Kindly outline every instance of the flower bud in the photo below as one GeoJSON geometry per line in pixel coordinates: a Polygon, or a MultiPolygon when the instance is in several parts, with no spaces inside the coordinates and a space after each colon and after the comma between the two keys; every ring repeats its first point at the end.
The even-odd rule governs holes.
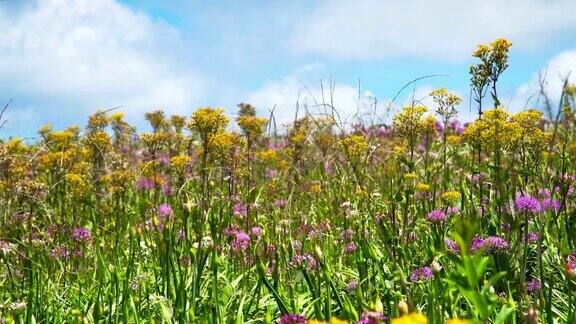
{"type": "Polygon", "coordinates": [[[400,315],[403,315],[408,314],[409,310],[408,304],[403,300],[401,300],[398,304],[398,308],[400,315]]]}

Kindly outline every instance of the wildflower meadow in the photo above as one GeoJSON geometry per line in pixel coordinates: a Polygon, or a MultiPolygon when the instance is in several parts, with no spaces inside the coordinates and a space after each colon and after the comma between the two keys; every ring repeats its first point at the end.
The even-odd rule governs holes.
{"type": "Polygon", "coordinates": [[[43,126],[34,140],[7,138],[0,140],[0,323],[536,323],[576,323],[576,85],[564,82],[558,108],[541,99],[541,106],[511,113],[498,97],[499,77],[508,70],[511,43],[503,38],[477,47],[469,72],[474,120],[465,123],[457,119],[462,98],[441,87],[428,93],[434,105],[407,104],[385,118],[362,119],[344,124],[334,106],[324,99],[315,111],[299,106],[290,125],[278,125],[274,116],[243,102],[237,110],[202,107],[185,116],[168,116],[161,110],[145,113],[151,131],[141,132],[127,122],[119,110],[100,110],[91,115],[85,125],[59,129],[43,126]]]}

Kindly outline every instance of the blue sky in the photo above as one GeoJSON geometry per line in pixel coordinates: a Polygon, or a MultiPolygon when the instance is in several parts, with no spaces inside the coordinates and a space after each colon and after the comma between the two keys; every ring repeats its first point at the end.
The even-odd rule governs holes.
{"type": "Polygon", "coordinates": [[[225,107],[233,114],[238,102],[250,102],[257,106],[262,114],[275,105],[278,120],[286,122],[293,118],[295,103],[313,105],[313,96],[317,99],[321,96],[320,81],[335,81],[334,103],[344,116],[349,116],[373,98],[379,99],[379,113],[383,113],[389,101],[404,84],[418,77],[431,74],[441,74],[446,76],[425,79],[408,88],[391,107],[397,109],[413,95],[427,103],[426,94],[435,87],[445,86],[462,96],[461,119],[469,118],[468,66],[473,62],[470,55],[476,44],[504,36],[513,42],[509,68],[501,80],[501,93],[510,110],[519,110],[535,90],[539,71],[547,70],[548,88],[553,99],[560,89],[560,77],[576,69],[576,41],[573,36],[576,25],[576,2],[567,0],[485,1],[436,1],[414,0],[400,1],[230,1],[116,0],[5,0],[0,2],[0,86],[0,103],[15,98],[6,116],[8,121],[0,136],[33,136],[40,125],[51,122],[58,129],[70,124],[83,124],[89,114],[97,109],[121,106],[128,119],[141,128],[145,125],[142,119],[144,112],[160,108],[168,112],[188,115],[198,107],[209,105],[225,107]],[[360,100],[357,87],[360,79],[360,100]]]}

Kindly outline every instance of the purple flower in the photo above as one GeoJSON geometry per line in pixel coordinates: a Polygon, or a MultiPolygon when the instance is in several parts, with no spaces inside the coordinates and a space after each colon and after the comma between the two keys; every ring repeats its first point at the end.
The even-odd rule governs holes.
{"type": "Polygon", "coordinates": [[[53,258],[62,259],[66,260],[70,259],[70,252],[68,248],[64,246],[61,245],[56,247],[51,250],[50,255],[53,258]]]}
{"type": "Polygon", "coordinates": [[[286,207],[287,203],[287,201],[283,199],[279,199],[274,202],[274,207],[282,209],[282,208],[286,207]]]}
{"type": "Polygon", "coordinates": [[[448,207],[447,212],[448,215],[452,215],[457,214],[460,212],[459,208],[456,206],[452,206],[454,207],[448,207]]]}
{"type": "Polygon", "coordinates": [[[526,284],[526,288],[529,293],[534,293],[538,292],[541,288],[541,282],[537,279],[533,279],[527,283],[526,284]]]}
{"type": "Polygon", "coordinates": [[[525,240],[525,242],[532,243],[536,243],[538,241],[539,237],[539,233],[535,232],[529,232],[525,240]]]}
{"type": "Polygon", "coordinates": [[[470,245],[470,251],[474,253],[475,252],[476,252],[485,246],[485,241],[483,238],[476,236],[472,239],[472,241],[470,245]]]}
{"type": "Polygon", "coordinates": [[[251,228],[251,235],[255,237],[260,237],[262,233],[262,229],[260,227],[256,226],[255,226],[251,228]]]}
{"type": "Polygon", "coordinates": [[[223,233],[225,236],[229,236],[230,237],[234,236],[239,232],[239,228],[238,227],[234,225],[227,226],[229,227],[224,228],[223,233]]]}
{"type": "Polygon", "coordinates": [[[439,209],[436,209],[427,214],[427,219],[430,221],[436,223],[440,223],[446,220],[447,216],[445,212],[439,209]]]}
{"type": "Polygon", "coordinates": [[[352,291],[356,290],[358,286],[358,282],[354,280],[348,283],[346,288],[344,289],[349,292],[352,291]]]}
{"type": "Polygon", "coordinates": [[[348,230],[343,231],[340,236],[340,240],[343,241],[347,241],[351,239],[353,237],[354,231],[350,229],[346,229],[348,230]]]}
{"type": "Polygon", "coordinates": [[[166,183],[162,185],[162,193],[166,196],[172,196],[173,194],[173,189],[171,184],[170,183],[166,183]]]}
{"type": "Polygon", "coordinates": [[[561,205],[560,201],[554,199],[548,198],[546,198],[541,202],[540,211],[557,211],[559,210],[561,205]]]}
{"type": "Polygon", "coordinates": [[[349,242],[345,249],[345,252],[348,253],[352,253],[356,251],[357,247],[355,243],[353,242],[349,242]]]}
{"type": "Polygon", "coordinates": [[[233,213],[234,215],[239,217],[244,218],[247,216],[247,208],[243,203],[239,202],[235,204],[233,208],[233,213]]]}
{"type": "Polygon", "coordinates": [[[524,196],[518,195],[515,200],[514,205],[516,211],[535,213],[538,213],[540,210],[540,204],[537,199],[534,198],[530,196],[524,196]]]}
{"type": "Polygon", "coordinates": [[[154,181],[150,179],[142,177],[136,181],[136,185],[135,183],[137,189],[141,189],[150,190],[154,188],[154,181]]]}
{"type": "Polygon", "coordinates": [[[87,229],[83,227],[78,227],[80,228],[75,228],[72,233],[72,236],[73,240],[77,242],[84,243],[91,241],[92,237],[91,232],[87,229]]]}
{"type": "Polygon", "coordinates": [[[164,219],[173,215],[173,210],[171,206],[169,204],[165,203],[163,204],[162,204],[158,207],[157,214],[160,219],[164,219]]]}
{"type": "Polygon", "coordinates": [[[318,262],[317,261],[311,254],[307,253],[303,254],[298,254],[294,256],[290,262],[291,267],[304,267],[309,269],[310,270],[316,270],[318,266],[318,262]]]}
{"type": "Polygon", "coordinates": [[[384,314],[380,312],[370,311],[366,311],[361,314],[360,321],[359,319],[358,324],[376,324],[378,323],[387,321],[388,319],[384,314]]]}
{"type": "Polygon", "coordinates": [[[498,252],[507,250],[509,247],[509,243],[504,239],[500,237],[496,236],[490,236],[485,241],[488,246],[488,252],[498,252]]]}
{"type": "Polygon", "coordinates": [[[276,170],[268,168],[265,169],[265,174],[266,178],[272,179],[277,177],[278,173],[276,170]]]}
{"type": "Polygon", "coordinates": [[[433,278],[433,273],[430,267],[426,266],[424,266],[413,271],[410,275],[410,280],[413,282],[427,281],[433,278]]]}
{"type": "Polygon", "coordinates": [[[245,251],[248,247],[250,241],[250,237],[246,233],[242,232],[237,232],[235,238],[232,242],[231,246],[233,251],[236,252],[241,251],[239,250],[245,251]]]}
{"type": "Polygon", "coordinates": [[[279,324],[306,324],[307,320],[305,316],[297,314],[285,314],[276,322],[279,324]]]}
{"type": "Polygon", "coordinates": [[[458,244],[455,241],[448,238],[445,238],[444,241],[446,249],[451,252],[455,254],[458,254],[460,251],[458,244]]]}

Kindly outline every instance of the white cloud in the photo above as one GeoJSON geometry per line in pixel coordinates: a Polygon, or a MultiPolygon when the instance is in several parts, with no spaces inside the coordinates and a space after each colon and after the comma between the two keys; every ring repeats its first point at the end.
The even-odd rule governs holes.
{"type": "Polygon", "coordinates": [[[258,107],[261,115],[267,115],[269,109],[275,108],[275,117],[277,122],[284,125],[293,121],[295,117],[297,102],[299,106],[298,116],[302,117],[307,111],[315,115],[330,114],[332,104],[343,123],[348,124],[353,122],[356,116],[361,118],[372,112],[372,103],[375,96],[369,91],[362,91],[359,96],[357,86],[332,82],[333,86],[331,91],[331,82],[329,77],[321,81],[318,75],[322,75],[323,66],[319,64],[311,64],[299,68],[289,75],[279,80],[267,82],[259,89],[247,95],[247,101],[258,107]]]}
{"type": "Polygon", "coordinates": [[[553,110],[557,110],[560,97],[562,90],[564,79],[569,76],[569,82],[573,83],[576,82],[576,49],[571,49],[562,52],[550,59],[545,66],[533,75],[530,81],[518,88],[510,109],[514,111],[518,111],[523,110],[525,106],[528,108],[543,108],[544,104],[544,99],[539,94],[541,77],[545,80],[544,86],[552,105],[553,110]]]}
{"type": "Polygon", "coordinates": [[[84,116],[98,108],[109,108],[121,105],[128,116],[139,117],[146,111],[161,107],[170,112],[188,112],[193,104],[202,98],[206,85],[192,69],[176,60],[176,55],[172,55],[181,42],[178,32],[164,23],[152,20],[147,16],[113,0],[38,0],[18,10],[9,10],[0,6],[0,80],[2,94],[15,98],[15,106],[26,100],[26,105],[37,104],[32,109],[46,120],[50,120],[65,113],[77,116],[84,116]]]}
{"type": "Polygon", "coordinates": [[[478,42],[486,42],[498,37],[507,37],[515,43],[517,48],[526,49],[542,48],[563,37],[571,37],[576,27],[576,20],[574,16],[576,9],[576,1],[568,0],[547,1],[543,0],[510,1],[492,0],[478,0],[472,1],[450,0],[433,1],[425,0],[389,1],[367,0],[347,1],[343,0],[325,0],[299,23],[292,37],[292,44],[300,51],[318,52],[332,57],[368,59],[395,56],[407,56],[448,60],[467,58],[478,42]]]}

